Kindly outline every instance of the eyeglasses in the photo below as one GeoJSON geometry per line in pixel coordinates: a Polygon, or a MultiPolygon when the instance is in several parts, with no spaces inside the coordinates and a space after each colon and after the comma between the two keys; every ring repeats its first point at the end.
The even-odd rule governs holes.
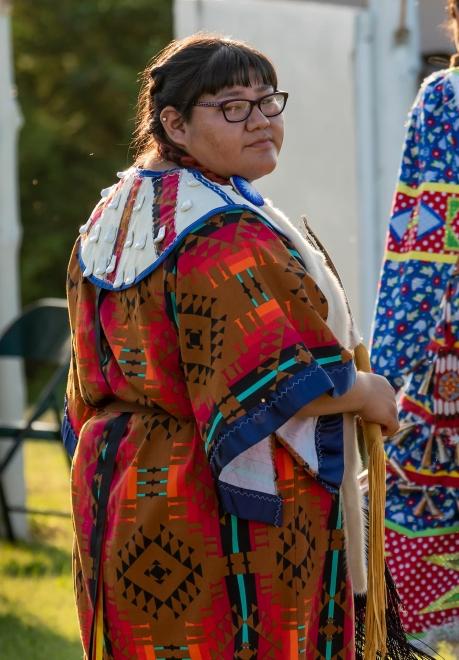
{"type": "Polygon", "coordinates": [[[256,100],[240,99],[232,99],[219,102],[215,101],[203,101],[194,103],[195,106],[220,108],[227,122],[233,123],[245,121],[250,115],[256,105],[265,117],[273,117],[282,113],[285,107],[288,97],[288,92],[277,91],[264,96],[256,100]]]}

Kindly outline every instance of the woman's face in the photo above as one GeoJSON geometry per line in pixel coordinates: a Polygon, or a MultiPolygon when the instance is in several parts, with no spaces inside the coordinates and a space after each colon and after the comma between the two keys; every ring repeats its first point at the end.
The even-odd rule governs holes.
{"type": "MultiPolygon", "coordinates": [[[[247,120],[232,123],[226,120],[221,108],[195,106],[192,111],[191,118],[184,123],[182,148],[203,166],[218,175],[225,177],[239,175],[250,181],[257,179],[273,171],[276,166],[283,139],[284,127],[282,114],[272,117],[265,117],[258,106],[254,106],[247,120]]],[[[225,88],[214,95],[204,94],[198,102],[217,102],[234,99],[258,100],[273,91],[273,87],[254,80],[251,87],[235,86],[225,88]]]]}

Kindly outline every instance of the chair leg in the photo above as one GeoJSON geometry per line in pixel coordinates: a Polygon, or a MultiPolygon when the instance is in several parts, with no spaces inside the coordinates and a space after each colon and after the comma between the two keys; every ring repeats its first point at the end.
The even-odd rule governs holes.
{"type": "Polygon", "coordinates": [[[7,538],[12,542],[16,541],[11,519],[10,510],[6,498],[4,487],[2,482],[0,478],[0,511],[2,514],[3,519],[7,538]]]}

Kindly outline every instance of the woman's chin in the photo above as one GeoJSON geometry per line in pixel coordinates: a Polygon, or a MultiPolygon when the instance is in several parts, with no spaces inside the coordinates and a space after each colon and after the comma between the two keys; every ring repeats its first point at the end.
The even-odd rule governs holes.
{"type": "Polygon", "coordinates": [[[253,181],[261,178],[267,175],[272,173],[275,169],[277,165],[277,158],[263,160],[253,165],[253,167],[247,167],[245,173],[242,173],[239,175],[250,181],[253,181]]]}

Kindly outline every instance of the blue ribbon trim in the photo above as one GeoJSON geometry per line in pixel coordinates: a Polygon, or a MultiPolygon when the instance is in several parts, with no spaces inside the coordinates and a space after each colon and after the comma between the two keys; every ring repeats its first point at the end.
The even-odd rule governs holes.
{"type": "Polygon", "coordinates": [[[319,416],[315,431],[316,449],[319,459],[318,479],[327,486],[331,485],[335,489],[340,487],[342,481],[344,470],[344,457],[343,418],[342,414],[319,416]]]}
{"type": "Polygon", "coordinates": [[[245,520],[254,520],[278,526],[282,526],[282,498],[278,496],[234,486],[218,480],[217,485],[220,498],[223,507],[226,512],[245,520]]]}
{"type": "Polygon", "coordinates": [[[333,368],[322,368],[317,363],[313,363],[294,376],[283,381],[276,391],[266,397],[266,401],[257,406],[245,416],[238,419],[230,425],[221,427],[217,440],[211,450],[209,458],[214,474],[219,475],[222,469],[241,453],[272,433],[294,415],[305,405],[324,393],[328,393],[334,396],[340,396],[353,386],[355,379],[354,363],[350,361],[333,368]]]}
{"type": "Polygon", "coordinates": [[[78,437],[74,430],[69,418],[67,400],[65,400],[64,407],[64,415],[61,428],[61,433],[63,441],[64,446],[70,457],[73,457],[78,443],[78,437]]]}
{"type": "MultiPolygon", "coordinates": [[[[277,391],[265,403],[258,406],[247,416],[235,422],[224,432],[220,434],[210,460],[213,471],[218,476],[225,465],[231,462],[235,457],[273,432],[302,407],[325,392],[338,397],[352,387],[355,381],[355,370],[352,360],[347,363],[338,365],[325,369],[314,363],[279,387],[277,391]]],[[[235,515],[242,519],[255,520],[278,526],[282,525],[282,500],[279,496],[234,486],[221,481],[217,478],[217,485],[222,506],[227,513],[235,515]]],[[[343,448],[343,422],[341,414],[320,416],[316,430],[316,441],[318,445],[319,463],[318,481],[326,488],[332,492],[339,488],[344,471],[343,448]]]]}

